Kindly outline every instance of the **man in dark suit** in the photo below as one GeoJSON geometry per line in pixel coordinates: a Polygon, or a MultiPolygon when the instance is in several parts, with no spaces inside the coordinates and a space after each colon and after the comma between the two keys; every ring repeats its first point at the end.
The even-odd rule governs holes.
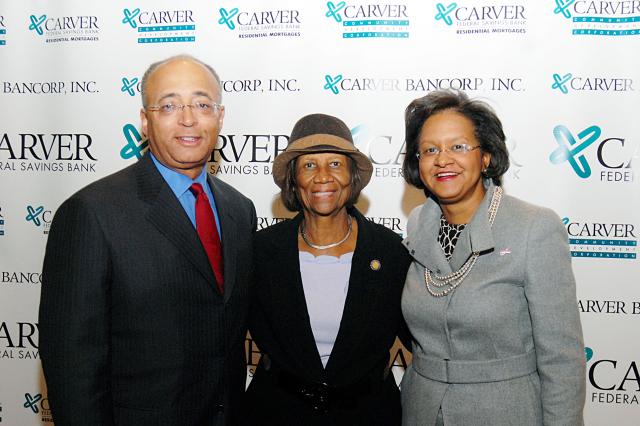
{"type": "Polygon", "coordinates": [[[76,425],[232,425],[237,402],[243,395],[246,375],[244,345],[252,246],[256,220],[254,205],[232,187],[205,172],[224,118],[219,78],[211,67],[189,56],[177,56],[152,65],[143,78],[142,132],[149,138],[150,152],[134,165],[83,188],[60,206],[52,223],[44,262],[40,314],[40,351],[55,426],[76,425]]]}

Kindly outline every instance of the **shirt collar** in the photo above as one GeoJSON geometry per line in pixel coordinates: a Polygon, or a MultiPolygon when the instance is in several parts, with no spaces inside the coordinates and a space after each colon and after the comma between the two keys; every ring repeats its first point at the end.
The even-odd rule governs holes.
{"type": "Polygon", "coordinates": [[[193,180],[187,176],[170,168],[161,163],[150,151],[149,153],[156,167],[178,199],[187,191],[193,183],[197,183],[201,184],[203,188],[206,188],[207,182],[207,178],[206,167],[203,167],[201,173],[193,180]]]}

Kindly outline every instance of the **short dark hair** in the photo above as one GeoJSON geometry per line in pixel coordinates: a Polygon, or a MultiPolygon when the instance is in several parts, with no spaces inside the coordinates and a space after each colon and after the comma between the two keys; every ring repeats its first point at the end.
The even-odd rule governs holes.
{"type": "MultiPolygon", "coordinates": [[[[221,82],[219,77],[215,70],[208,64],[190,55],[184,54],[172,56],[163,60],[152,63],[147,69],[144,74],[141,81],[141,95],[143,108],[146,108],[147,104],[146,93],[146,88],[149,77],[154,73],[156,69],[165,64],[177,60],[187,60],[201,65],[207,69],[213,76],[219,85],[221,86],[221,82]]],[[[220,87],[220,93],[222,96],[222,87],[220,87]]]]}
{"type": "Polygon", "coordinates": [[[426,190],[425,186],[420,177],[418,153],[419,147],[419,138],[423,126],[429,117],[446,110],[454,111],[464,116],[472,122],[476,139],[480,142],[480,150],[491,155],[490,164],[483,173],[483,177],[492,179],[494,185],[501,185],[502,177],[509,167],[509,154],[505,142],[505,136],[501,122],[494,111],[487,103],[477,100],[470,99],[467,94],[461,91],[443,90],[437,90],[411,102],[405,110],[405,133],[406,153],[403,164],[403,172],[405,180],[410,184],[420,189],[426,190]]]}
{"type": "MultiPolygon", "coordinates": [[[[297,193],[296,170],[299,156],[289,161],[286,167],[285,181],[280,194],[282,202],[287,209],[295,212],[302,211],[303,207],[297,193]]],[[[364,186],[356,163],[348,154],[340,153],[348,158],[349,167],[351,179],[350,184],[350,196],[346,204],[347,208],[353,206],[357,201],[364,186]]]]}

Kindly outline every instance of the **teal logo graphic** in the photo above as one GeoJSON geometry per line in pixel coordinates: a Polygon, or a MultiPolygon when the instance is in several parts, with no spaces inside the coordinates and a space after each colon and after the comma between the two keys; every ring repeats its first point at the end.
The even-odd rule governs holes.
{"type": "Polygon", "coordinates": [[[451,26],[453,23],[452,19],[449,15],[457,8],[457,3],[452,3],[445,7],[442,3],[438,3],[436,6],[438,12],[435,16],[435,19],[444,21],[447,25],[451,26]]]}
{"type": "Polygon", "coordinates": [[[331,90],[336,96],[339,92],[337,85],[343,78],[343,76],[342,75],[338,75],[334,77],[332,77],[329,75],[325,75],[325,80],[326,84],[324,85],[324,89],[327,90],[331,90]]]}
{"type": "Polygon", "coordinates": [[[342,22],[342,16],[340,15],[340,11],[345,8],[346,4],[344,1],[338,2],[340,3],[335,4],[330,1],[326,3],[328,10],[325,15],[328,19],[332,17],[336,22],[342,22]]]}
{"type": "Polygon", "coordinates": [[[34,15],[30,15],[30,20],[31,24],[29,26],[29,30],[34,30],[36,31],[38,35],[42,36],[44,33],[42,28],[42,24],[46,21],[47,16],[43,14],[39,18],[34,15]]]}
{"type": "Polygon", "coordinates": [[[135,156],[139,160],[148,147],[148,141],[143,141],[142,137],[135,126],[131,124],[127,124],[123,127],[123,131],[126,141],[125,146],[121,149],[120,154],[121,158],[128,160],[135,156]]]}
{"type": "Polygon", "coordinates": [[[121,23],[126,26],[128,25],[138,36],[137,41],[139,44],[189,42],[195,42],[195,26],[193,18],[193,11],[189,10],[171,11],[145,11],[138,8],[133,9],[126,8],[122,9],[123,16],[121,23]]]}
{"type": "Polygon", "coordinates": [[[139,80],[137,77],[133,77],[131,81],[124,77],[123,76],[122,81],[123,85],[121,88],[121,92],[125,93],[125,92],[129,94],[129,95],[134,97],[135,93],[134,89],[139,80]]]}
{"type": "Polygon", "coordinates": [[[591,348],[587,347],[585,347],[585,357],[587,362],[589,362],[591,358],[592,360],[593,355],[593,351],[591,348]]]}
{"type": "Polygon", "coordinates": [[[42,399],[42,395],[41,394],[37,394],[34,396],[28,393],[25,393],[25,401],[23,405],[24,408],[29,409],[34,413],[38,413],[39,409],[37,403],[42,399]]]}
{"type": "Polygon", "coordinates": [[[40,217],[41,215],[44,211],[44,207],[40,206],[34,209],[32,206],[27,206],[27,215],[25,218],[25,220],[33,222],[36,226],[41,226],[41,221],[40,217]]]}
{"type": "Polygon", "coordinates": [[[326,11],[323,15],[332,21],[332,25],[342,27],[342,39],[389,38],[403,39],[408,38],[410,34],[408,30],[410,23],[409,17],[407,13],[407,5],[403,4],[392,7],[370,4],[367,6],[360,6],[350,5],[344,0],[338,1],[335,0],[326,2],[326,11]]]}
{"type": "Polygon", "coordinates": [[[568,93],[568,89],[566,85],[567,82],[572,78],[572,74],[568,73],[562,76],[559,75],[554,73],[553,76],[554,83],[551,85],[552,89],[556,89],[560,90],[563,94],[567,94],[568,93]]]}
{"type": "Polygon", "coordinates": [[[234,8],[228,11],[224,8],[220,8],[219,11],[221,18],[217,21],[221,25],[225,25],[231,30],[235,30],[235,24],[232,19],[239,13],[239,8],[234,8]]]}
{"type": "Polygon", "coordinates": [[[574,2],[575,4],[575,0],[555,0],[556,7],[554,10],[554,14],[562,14],[565,18],[569,19],[571,18],[571,14],[569,10],[569,8],[574,2]]]}
{"type": "Polygon", "coordinates": [[[595,142],[601,136],[601,128],[597,126],[591,126],[581,131],[577,136],[577,141],[568,128],[562,125],[559,125],[554,128],[553,133],[558,144],[558,148],[552,152],[549,158],[552,164],[559,164],[568,161],[576,174],[581,178],[585,179],[591,175],[591,169],[584,155],[579,154],[585,149],[595,142]]]}
{"type": "Polygon", "coordinates": [[[140,13],[141,12],[139,8],[137,8],[132,11],[131,12],[128,8],[124,8],[126,9],[123,9],[124,18],[122,19],[122,23],[124,24],[128,24],[133,28],[137,28],[137,24],[135,20],[135,19],[140,13]]]}

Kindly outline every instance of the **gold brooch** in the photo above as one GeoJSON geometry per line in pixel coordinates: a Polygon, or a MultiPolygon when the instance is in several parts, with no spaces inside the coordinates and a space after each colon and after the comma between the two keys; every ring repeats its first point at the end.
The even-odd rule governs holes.
{"type": "Polygon", "coordinates": [[[370,267],[373,271],[377,271],[380,270],[381,266],[381,262],[379,260],[375,259],[370,262],[370,267]]]}

